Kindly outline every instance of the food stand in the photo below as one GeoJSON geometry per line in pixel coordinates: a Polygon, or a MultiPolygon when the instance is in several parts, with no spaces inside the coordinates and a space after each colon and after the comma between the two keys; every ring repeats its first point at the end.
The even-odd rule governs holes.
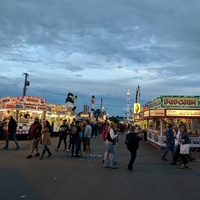
{"type": "Polygon", "coordinates": [[[160,96],[155,99],[151,101],[146,104],[147,110],[143,112],[142,116],[144,120],[147,120],[147,138],[148,142],[158,148],[165,148],[166,146],[165,142],[166,138],[166,131],[168,124],[178,125],[183,124],[186,126],[188,133],[190,137],[191,141],[190,147],[195,149],[196,148],[200,148],[200,96],[160,96]]]}
{"type": "Polygon", "coordinates": [[[73,114],[72,108],[67,107],[64,105],[48,104],[47,103],[47,107],[46,118],[50,123],[52,127],[52,131],[55,133],[57,133],[59,132],[59,128],[62,123],[63,120],[66,119],[68,123],[69,121],[70,123],[74,120],[72,119],[77,117],[73,114]]]}
{"type": "Polygon", "coordinates": [[[12,97],[8,96],[10,97],[5,97],[1,99],[0,100],[0,121],[2,121],[6,124],[7,124],[9,115],[10,116],[11,114],[15,119],[17,123],[17,129],[16,134],[27,134],[31,124],[34,122],[34,117],[38,117],[41,121],[46,119],[46,100],[38,97],[32,96],[26,96],[12,97]]]}

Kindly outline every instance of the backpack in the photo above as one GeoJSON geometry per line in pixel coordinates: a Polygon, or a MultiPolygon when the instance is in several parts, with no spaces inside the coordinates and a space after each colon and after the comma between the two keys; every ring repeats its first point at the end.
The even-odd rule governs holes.
{"type": "Polygon", "coordinates": [[[74,125],[71,127],[71,131],[72,135],[76,135],[77,133],[77,127],[78,126],[74,125]]]}

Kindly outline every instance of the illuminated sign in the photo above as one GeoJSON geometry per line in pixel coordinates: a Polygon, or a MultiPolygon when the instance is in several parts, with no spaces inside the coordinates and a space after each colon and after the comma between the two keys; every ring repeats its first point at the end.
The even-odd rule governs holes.
{"type": "Polygon", "coordinates": [[[21,104],[16,104],[15,107],[17,109],[23,109],[23,105],[21,104]]]}
{"type": "Polygon", "coordinates": [[[11,98],[10,97],[6,97],[1,99],[1,103],[6,103],[11,101],[11,98]]]}
{"type": "Polygon", "coordinates": [[[177,116],[184,117],[200,117],[200,110],[166,110],[166,116],[169,117],[179,117],[177,116]]]}
{"type": "Polygon", "coordinates": [[[38,108],[35,106],[29,105],[25,105],[25,107],[23,108],[27,109],[36,110],[38,108]]]}
{"type": "Polygon", "coordinates": [[[165,110],[161,110],[157,109],[158,110],[150,110],[150,116],[153,117],[164,117],[165,115],[165,110]]]}
{"type": "Polygon", "coordinates": [[[17,99],[18,98],[14,97],[13,98],[12,97],[10,101],[12,102],[10,103],[16,103],[17,99]]]}
{"type": "Polygon", "coordinates": [[[192,97],[163,97],[162,102],[163,106],[166,107],[198,107],[198,98],[192,97]]]}
{"type": "Polygon", "coordinates": [[[36,104],[34,103],[38,104],[39,103],[39,99],[33,98],[25,98],[25,101],[31,103],[33,103],[36,104]]]}
{"type": "Polygon", "coordinates": [[[41,110],[46,111],[47,110],[46,107],[42,106],[37,106],[37,110],[41,110]]]}
{"type": "Polygon", "coordinates": [[[14,104],[6,104],[5,108],[6,106],[6,109],[14,109],[14,104]]]}
{"type": "Polygon", "coordinates": [[[30,96],[26,96],[22,97],[17,97],[16,99],[16,103],[21,103],[35,105],[46,105],[46,100],[38,97],[30,96]]]}
{"type": "Polygon", "coordinates": [[[134,114],[139,114],[140,112],[140,103],[134,103],[134,114]]]}
{"type": "Polygon", "coordinates": [[[89,114],[81,113],[80,116],[83,117],[89,117],[89,114]]]}
{"type": "Polygon", "coordinates": [[[144,117],[149,117],[149,111],[145,111],[144,113],[144,117]]]}

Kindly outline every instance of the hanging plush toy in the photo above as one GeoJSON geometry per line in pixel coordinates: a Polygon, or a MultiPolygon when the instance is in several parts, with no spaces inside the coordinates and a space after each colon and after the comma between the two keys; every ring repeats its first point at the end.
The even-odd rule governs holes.
{"type": "Polygon", "coordinates": [[[65,103],[67,108],[68,107],[72,108],[73,111],[75,111],[76,107],[76,102],[77,96],[73,94],[70,92],[69,92],[67,96],[65,103]]]}

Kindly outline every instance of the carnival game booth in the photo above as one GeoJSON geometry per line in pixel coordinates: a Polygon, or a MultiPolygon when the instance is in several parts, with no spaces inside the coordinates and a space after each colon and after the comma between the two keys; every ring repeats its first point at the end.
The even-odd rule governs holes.
{"type": "Polygon", "coordinates": [[[0,121],[3,121],[5,125],[4,129],[6,130],[7,128],[6,126],[8,122],[8,118],[11,114],[14,117],[17,122],[17,130],[16,134],[21,135],[25,135],[27,134],[31,124],[34,122],[34,117],[38,117],[41,121],[46,119],[46,100],[35,96],[12,97],[8,96],[10,97],[5,97],[1,99],[0,100],[0,121]]]}
{"type": "Polygon", "coordinates": [[[158,148],[166,148],[166,142],[165,144],[166,136],[166,131],[168,124],[178,125],[183,124],[186,126],[188,133],[190,137],[191,141],[190,147],[196,150],[200,149],[200,96],[160,96],[155,99],[151,101],[146,104],[147,108],[143,113],[144,120],[147,120],[147,138],[148,142],[158,148]]]}

